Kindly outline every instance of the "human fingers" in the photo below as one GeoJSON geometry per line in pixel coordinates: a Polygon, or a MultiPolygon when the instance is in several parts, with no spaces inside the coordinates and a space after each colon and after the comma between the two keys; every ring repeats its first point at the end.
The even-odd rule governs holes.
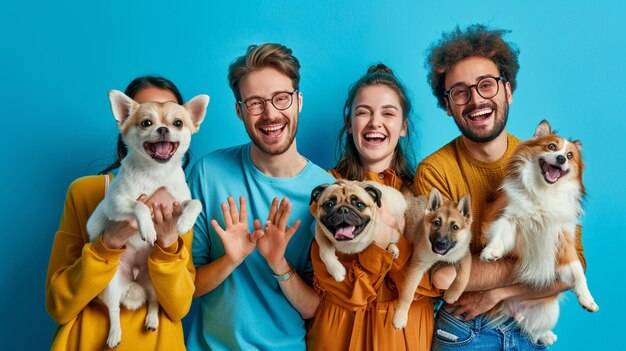
{"type": "Polygon", "coordinates": [[[275,219],[275,223],[280,230],[284,232],[286,227],[287,227],[287,222],[291,212],[292,206],[289,202],[289,199],[285,197],[281,201],[277,215],[275,219]]]}
{"type": "Polygon", "coordinates": [[[301,220],[296,220],[295,222],[286,232],[287,237],[290,238],[296,233],[301,223],[301,220]]]}
{"type": "Polygon", "coordinates": [[[246,201],[244,196],[240,196],[239,200],[240,204],[240,208],[239,221],[243,223],[247,223],[247,214],[246,201]]]}
{"type": "Polygon", "coordinates": [[[267,219],[271,222],[274,223],[275,223],[275,218],[277,211],[278,202],[278,198],[276,196],[272,201],[270,208],[270,212],[267,219]]]}
{"type": "Polygon", "coordinates": [[[156,223],[162,223],[163,221],[163,216],[162,209],[158,203],[153,203],[152,206],[152,213],[153,221],[156,223]]]}
{"type": "Polygon", "coordinates": [[[256,230],[249,236],[249,240],[251,244],[256,245],[258,241],[259,240],[265,235],[263,231],[261,230],[256,230]]]}
{"type": "Polygon", "coordinates": [[[223,228],[221,228],[221,227],[215,219],[212,219],[211,222],[212,227],[221,239],[223,241],[227,240],[226,239],[224,233],[225,235],[225,232],[223,228]]]}
{"type": "Polygon", "coordinates": [[[165,204],[161,204],[160,207],[160,211],[162,215],[164,221],[170,221],[173,217],[173,208],[171,208],[165,204]]]}
{"type": "Polygon", "coordinates": [[[262,227],[260,220],[256,219],[253,221],[253,225],[254,231],[263,230],[262,227]]]}
{"type": "Polygon", "coordinates": [[[145,194],[141,194],[137,199],[137,201],[145,203],[147,199],[147,196],[145,194]]]}
{"type": "Polygon", "coordinates": [[[172,216],[175,217],[179,217],[182,213],[182,207],[180,203],[178,202],[174,202],[172,205],[172,216]]]}
{"type": "Polygon", "coordinates": [[[225,203],[221,203],[221,207],[224,218],[225,227],[228,228],[233,225],[231,216],[229,210],[228,205],[225,203]]]}
{"type": "Polygon", "coordinates": [[[228,202],[229,207],[229,211],[231,218],[232,223],[235,224],[239,223],[239,215],[235,201],[233,197],[229,196],[227,200],[228,202]]]}

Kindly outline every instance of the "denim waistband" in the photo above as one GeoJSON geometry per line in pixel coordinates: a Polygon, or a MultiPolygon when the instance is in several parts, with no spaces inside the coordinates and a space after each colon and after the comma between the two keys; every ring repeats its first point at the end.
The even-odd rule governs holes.
{"type": "Polygon", "coordinates": [[[468,321],[463,321],[465,314],[458,316],[454,316],[449,312],[442,308],[438,313],[439,314],[438,318],[441,318],[449,320],[454,320],[459,321],[466,324],[472,329],[476,331],[480,331],[482,329],[496,329],[504,333],[519,328],[517,323],[514,318],[500,318],[492,319],[482,314],[468,321]]]}

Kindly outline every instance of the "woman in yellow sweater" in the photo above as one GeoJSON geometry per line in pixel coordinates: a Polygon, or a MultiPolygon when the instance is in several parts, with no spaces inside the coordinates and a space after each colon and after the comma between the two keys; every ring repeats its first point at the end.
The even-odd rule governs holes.
{"type": "MultiPolygon", "coordinates": [[[[66,197],[64,209],[52,248],[46,280],[46,307],[48,312],[59,325],[56,331],[51,350],[99,350],[107,348],[106,343],[109,327],[108,309],[95,298],[109,283],[116,271],[127,239],[138,231],[135,221],[113,222],[96,242],[89,242],[86,227],[87,220],[98,204],[104,197],[106,189],[113,176],[109,174],[79,178],[70,185],[66,197]]],[[[158,330],[150,332],[144,326],[147,309],[146,304],[134,311],[121,308],[122,341],[115,350],[185,350],[181,320],[190,308],[194,287],[195,270],[190,256],[192,239],[192,232],[178,236],[175,229],[178,213],[172,212],[173,197],[163,189],[138,199],[147,203],[153,210],[157,241],[148,260],[148,268],[160,305],[158,330]]],[[[135,79],[126,89],[126,94],[140,103],[147,101],[172,101],[182,104],[182,97],[174,84],[164,78],[148,76],[135,79]]],[[[105,173],[119,167],[119,162],[126,154],[126,148],[119,138],[117,161],[101,173],[105,173]]]]}
{"type": "MultiPolygon", "coordinates": [[[[394,260],[392,254],[386,250],[391,238],[379,236],[374,243],[360,254],[346,255],[338,253],[340,261],[346,268],[347,274],[345,281],[338,282],[329,274],[319,256],[319,248],[316,242],[312,243],[311,255],[314,268],[314,286],[322,298],[314,319],[310,322],[307,337],[307,347],[311,350],[430,350],[434,323],[432,298],[439,295],[440,291],[432,285],[427,275],[420,284],[410,309],[407,327],[402,330],[395,330],[391,322],[395,309],[398,292],[396,284],[411,255],[410,244],[403,236],[399,242],[400,256],[394,260]]],[[[389,68],[382,64],[374,66],[351,87],[344,108],[345,124],[339,136],[342,156],[336,167],[329,172],[337,178],[356,180],[372,180],[399,189],[406,187],[411,188],[413,181],[412,170],[405,155],[404,146],[409,142],[399,143],[400,138],[408,137],[411,106],[403,87],[389,68]]],[[[440,288],[447,288],[446,277],[442,275],[440,288]]],[[[395,224],[389,219],[391,225],[401,228],[403,223],[395,224]]]]}

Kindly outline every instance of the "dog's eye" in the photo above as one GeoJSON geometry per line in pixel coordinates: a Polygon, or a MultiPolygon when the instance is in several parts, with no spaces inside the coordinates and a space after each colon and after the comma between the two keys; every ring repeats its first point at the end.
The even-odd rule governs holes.
{"type": "Polygon", "coordinates": [[[441,221],[440,219],[436,219],[433,223],[434,227],[438,229],[439,228],[441,227],[441,221]]]}
{"type": "Polygon", "coordinates": [[[141,126],[145,128],[149,127],[153,124],[151,120],[147,119],[146,119],[142,121],[141,122],[141,126]]]}
{"type": "Polygon", "coordinates": [[[572,159],[574,155],[573,154],[572,152],[568,152],[567,154],[567,158],[570,159],[572,159]]]}
{"type": "Polygon", "coordinates": [[[334,203],[333,201],[329,201],[323,204],[323,208],[327,211],[328,211],[333,208],[335,204],[334,203]]]}
{"type": "Polygon", "coordinates": [[[365,207],[365,204],[364,203],[360,201],[356,201],[354,204],[355,207],[360,210],[361,209],[365,207]]]}
{"type": "Polygon", "coordinates": [[[558,148],[557,147],[555,143],[551,143],[548,145],[548,149],[552,151],[554,151],[558,148]]]}
{"type": "Polygon", "coordinates": [[[174,121],[173,125],[178,128],[182,128],[183,124],[182,120],[179,119],[174,121]]]}
{"type": "Polygon", "coordinates": [[[459,228],[459,226],[455,224],[453,224],[451,228],[453,231],[457,231],[459,228]]]}

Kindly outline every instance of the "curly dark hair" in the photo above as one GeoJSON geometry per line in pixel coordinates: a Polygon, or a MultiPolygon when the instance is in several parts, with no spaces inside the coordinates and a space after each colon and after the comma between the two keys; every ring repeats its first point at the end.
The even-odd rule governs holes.
{"type": "Polygon", "coordinates": [[[446,108],[444,92],[445,92],[445,77],[450,68],[459,61],[472,56],[477,56],[487,58],[493,61],[499,70],[501,75],[510,83],[513,92],[516,87],[516,76],[519,69],[518,56],[520,51],[514,44],[505,42],[502,37],[510,32],[509,30],[495,29],[490,29],[486,26],[481,24],[469,25],[463,32],[458,26],[452,32],[443,34],[440,40],[432,44],[428,51],[427,58],[425,66],[428,72],[427,79],[438,102],[438,106],[444,109],[446,108]]]}

